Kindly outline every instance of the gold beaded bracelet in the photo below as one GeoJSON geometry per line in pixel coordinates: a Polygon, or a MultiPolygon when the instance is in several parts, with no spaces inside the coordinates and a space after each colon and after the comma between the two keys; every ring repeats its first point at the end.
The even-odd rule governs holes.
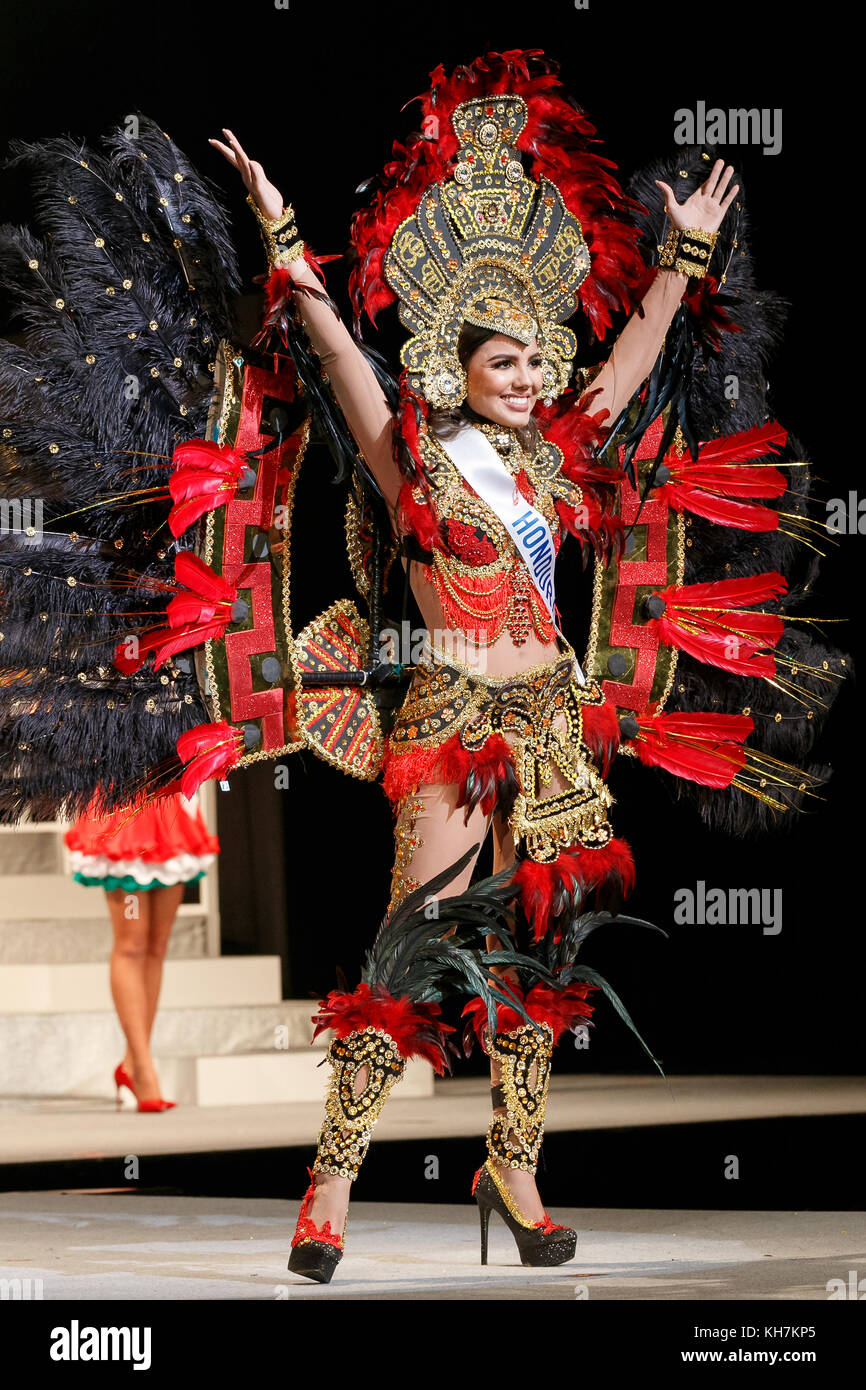
{"type": "Polygon", "coordinates": [[[247,198],[247,203],[252,209],[258,221],[267,256],[269,269],[284,268],[304,254],[305,244],[298,236],[294,210],[289,204],[277,219],[269,219],[264,215],[251,193],[247,198]]]}
{"type": "Polygon", "coordinates": [[[672,227],[669,232],[665,244],[657,246],[660,256],[659,266],[663,269],[672,269],[676,272],[695,278],[702,278],[706,275],[719,232],[708,232],[701,229],[683,229],[672,227]]]}

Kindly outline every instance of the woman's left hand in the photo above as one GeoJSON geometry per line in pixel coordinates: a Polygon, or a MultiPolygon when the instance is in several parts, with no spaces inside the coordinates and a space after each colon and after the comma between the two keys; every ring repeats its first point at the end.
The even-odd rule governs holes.
{"type": "Polygon", "coordinates": [[[667,216],[675,228],[702,230],[713,233],[718,230],[729,207],[739,191],[739,185],[735,184],[726,195],[727,186],[733,174],[733,166],[726,166],[720,158],[714,164],[704,184],[683,203],[679,205],[672,187],[656,179],[656,184],[664,193],[667,216]]]}

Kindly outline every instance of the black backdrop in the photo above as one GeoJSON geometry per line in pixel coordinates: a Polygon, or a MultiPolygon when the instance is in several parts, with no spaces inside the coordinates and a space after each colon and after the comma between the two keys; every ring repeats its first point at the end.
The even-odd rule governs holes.
{"type": "MultiPolygon", "coordinates": [[[[346,6],[295,0],[284,10],[265,0],[225,8],[199,0],[152,0],[146,4],[10,0],[5,9],[0,78],[0,134],[32,139],[68,131],[91,138],[136,109],[153,115],[229,196],[246,280],[262,270],[257,234],[235,175],[205,141],[230,125],[295,205],[304,237],[320,252],[342,251],[358,183],[381,167],[393,140],[415,124],[403,104],[426,87],[430,68],[469,60],[485,48],[539,47],[560,58],[567,85],[591,115],[622,174],[673,148],[674,111],[696,105],[782,109],[783,149],[771,156],[752,146],[732,151],[746,188],[758,282],[792,301],[787,330],[771,373],[775,412],[807,444],[828,497],[860,487],[858,344],[853,330],[861,252],[850,205],[860,181],[855,162],[857,117],[844,64],[844,11],[831,5],[808,11],[808,37],[797,11],[779,2],[679,7],[593,0],[582,10],[565,0],[476,6],[454,3],[346,6]]],[[[631,909],[669,929],[667,942],[622,927],[594,940],[586,956],[615,983],[669,1071],[837,1074],[862,1070],[860,849],[861,721],[854,687],[844,690],[818,753],[838,768],[825,805],[774,838],[746,843],[710,835],[652,774],[629,763],[615,769],[616,827],[634,846],[640,876],[631,909]],[[765,936],[759,926],[673,926],[673,893],[702,879],[708,886],[783,889],[783,929],[765,936]]],[[[351,781],[305,755],[289,759],[289,787],[278,791],[270,765],[236,776],[219,801],[224,951],[281,953],[285,988],[296,997],[333,987],[335,961],[353,978],[388,897],[391,821],[380,789],[351,781]]],[[[321,561],[305,565],[304,545],[297,543],[294,595],[297,626],[350,589],[342,542],[342,499],[329,483],[330,461],[310,455],[299,505],[320,516],[321,561]]],[[[852,619],[832,632],[853,651],[865,539],[843,535],[824,566],[822,594],[813,612],[852,619]]],[[[633,1072],[649,1065],[620,1023],[603,1005],[589,1054],[564,1050],[560,1066],[633,1072]]],[[[557,587],[579,652],[587,607],[587,584],[567,552],[560,560],[557,587]]],[[[346,279],[338,265],[328,279],[338,298],[346,279]]],[[[12,184],[4,218],[21,216],[12,184]]],[[[383,345],[396,343],[392,310],[383,345]]]]}

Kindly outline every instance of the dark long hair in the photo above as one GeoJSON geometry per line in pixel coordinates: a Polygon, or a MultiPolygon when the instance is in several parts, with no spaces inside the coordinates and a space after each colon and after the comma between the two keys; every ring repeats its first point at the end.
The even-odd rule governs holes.
{"type": "MultiPolygon", "coordinates": [[[[490,422],[471,408],[465,400],[458,408],[430,410],[429,421],[431,431],[439,438],[446,440],[452,438],[465,423],[481,424],[490,422]]],[[[481,345],[497,334],[492,330],[464,322],[458,339],[457,354],[461,367],[467,372],[469,360],[481,345]]],[[[531,456],[536,451],[539,440],[539,431],[536,422],[531,417],[526,425],[516,430],[522,446],[531,456]]]]}

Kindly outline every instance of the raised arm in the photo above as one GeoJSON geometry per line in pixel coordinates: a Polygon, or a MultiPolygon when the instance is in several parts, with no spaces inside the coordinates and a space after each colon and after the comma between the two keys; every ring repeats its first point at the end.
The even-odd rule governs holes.
{"type": "MultiPolygon", "coordinates": [[[[301,292],[297,297],[305,330],[327,374],[340,408],[364,458],[375,477],[389,505],[395,506],[402,479],[392,453],[392,415],[372,369],[344,324],[328,303],[315,294],[301,292]]],[[[284,211],[281,193],[266,177],[260,164],[250,160],[231,131],[223,130],[227,142],[209,140],[239,172],[251,198],[266,220],[277,221],[284,211]]],[[[287,269],[296,285],[320,292],[320,283],[301,253],[288,260],[287,269]]]]}
{"type": "MultiPolygon", "coordinates": [[[[612,423],[647,378],[662,347],[665,336],[688,283],[688,275],[678,271],[672,266],[665,268],[663,263],[641,304],[643,315],[634,314],[619,336],[607,361],[592,383],[592,412],[608,410],[608,423],[612,423]]],[[[728,209],[739,191],[739,184],[726,191],[734,170],[717,159],[704,184],[680,206],[670,185],[657,181],[665,196],[666,212],[674,231],[699,231],[711,236],[718,230],[728,209]]],[[[712,249],[699,241],[699,249],[712,249]]]]}

